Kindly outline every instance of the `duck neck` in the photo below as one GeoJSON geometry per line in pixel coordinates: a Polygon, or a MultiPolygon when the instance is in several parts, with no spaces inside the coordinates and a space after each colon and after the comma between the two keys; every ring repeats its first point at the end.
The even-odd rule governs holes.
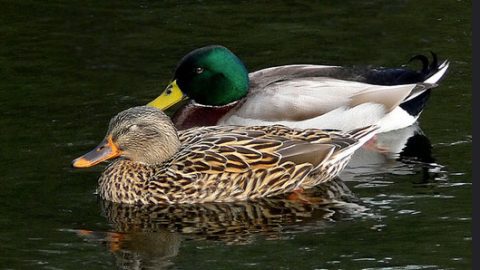
{"type": "Polygon", "coordinates": [[[149,179],[158,172],[157,166],[153,166],[124,159],[119,159],[110,164],[103,172],[98,181],[98,185],[97,192],[101,198],[118,203],[135,204],[147,204],[148,197],[144,196],[148,185],[149,179]]]}
{"type": "Polygon", "coordinates": [[[236,101],[223,106],[208,106],[199,104],[195,102],[191,101],[176,111],[172,117],[172,120],[178,130],[183,130],[194,127],[201,126],[213,126],[218,124],[218,121],[237,105],[243,101],[241,99],[240,101],[236,101]]]}

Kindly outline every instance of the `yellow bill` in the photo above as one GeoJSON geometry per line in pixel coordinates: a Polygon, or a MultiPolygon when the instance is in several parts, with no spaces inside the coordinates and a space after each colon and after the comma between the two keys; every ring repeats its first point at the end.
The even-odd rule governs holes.
{"type": "Polygon", "coordinates": [[[187,96],[181,91],[176,82],[176,80],[173,80],[167,87],[160,96],[155,99],[147,104],[147,106],[149,106],[157,108],[163,110],[165,110],[169,108],[187,98],[187,96]]]}

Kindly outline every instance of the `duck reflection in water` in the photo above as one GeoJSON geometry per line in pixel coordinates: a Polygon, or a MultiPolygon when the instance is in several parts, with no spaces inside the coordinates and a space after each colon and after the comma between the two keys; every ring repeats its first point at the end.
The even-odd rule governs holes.
{"type": "Polygon", "coordinates": [[[114,255],[118,267],[125,269],[164,268],[173,264],[172,259],[178,255],[183,240],[204,240],[223,243],[230,245],[243,245],[250,244],[260,237],[269,240],[277,240],[286,237],[292,233],[324,229],[333,221],[348,219],[356,217],[370,217],[368,210],[339,178],[333,180],[306,191],[310,201],[291,200],[283,196],[251,202],[219,203],[164,205],[131,205],[119,204],[104,200],[100,201],[102,212],[113,229],[109,232],[82,230],[76,230],[77,234],[88,241],[104,243],[114,255]]]}
{"type": "Polygon", "coordinates": [[[339,176],[345,181],[357,181],[357,177],[362,178],[366,178],[366,181],[372,181],[372,175],[392,174],[401,175],[411,175],[421,173],[422,176],[419,184],[425,184],[433,182],[437,179],[444,179],[446,173],[443,166],[437,163],[435,159],[432,155],[432,146],[430,141],[417,124],[402,129],[384,133],[377,134],[375,139],[376,149],[372,150],[367,147],[363,147],[356,151],[346,168],[339,176]]]}

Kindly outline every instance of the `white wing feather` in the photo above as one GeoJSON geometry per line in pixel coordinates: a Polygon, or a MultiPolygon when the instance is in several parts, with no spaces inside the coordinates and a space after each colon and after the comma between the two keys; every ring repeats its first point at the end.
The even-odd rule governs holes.
{"type": "Polygon", "coordinates": [[[375,124],[388,114],[392,108],[387,108],[393,104],[400,104],[416,85],[382,86],[350,81],[341,80],[323,77],[313,77],[311,78],[301,78],[273,83],[262,89],[250,92],[244,103],[235,110],[231,111],[220,120],[218,124],[253,125],[260,125],[283,124],[291,127],[306,128],[333,128],[347,131],[353,129],[369,125],[375,124]],[[386,99],[392,99],[391,93],[396,91],[399,95],[393,95],[396,100],[379,100],[378,96],[382,96],[382,91],[386,99]],[[362,97],[360,103],[356,102],[358,97],[362,97]],[[371,96],[376,99],[367,100],[371,96]],[[377,93],[372,95],[369,93],[377,93]]]}

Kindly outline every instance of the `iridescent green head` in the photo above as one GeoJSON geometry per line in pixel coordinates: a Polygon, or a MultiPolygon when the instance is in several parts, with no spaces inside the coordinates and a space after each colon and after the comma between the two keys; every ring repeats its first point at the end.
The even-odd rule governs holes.
{"type": "Polygon", "coordinates": [[[217,106],[226,104],[240,99],[246,95],[248,91],[248,72],[245,66],[239,58],[228,49],[222,46],[215,45],[201,48],[195,50],[186,55],[179,63],[175,72],[175,79],[178,86],[184,94],[201,104],[217,106]]]}
{"type": "Polygon", "coordinates": [[[182,58],[177,67],[175,73],[174,78],[161,95],[147,105],[165,110],[188,97],[201,104],[215,106],[221,106],[239,100],[247,95],[249,86],[248,72],[245,66],[238,57],[225,47],[216,45],[212,45],[194,50],[182,58]]]}

